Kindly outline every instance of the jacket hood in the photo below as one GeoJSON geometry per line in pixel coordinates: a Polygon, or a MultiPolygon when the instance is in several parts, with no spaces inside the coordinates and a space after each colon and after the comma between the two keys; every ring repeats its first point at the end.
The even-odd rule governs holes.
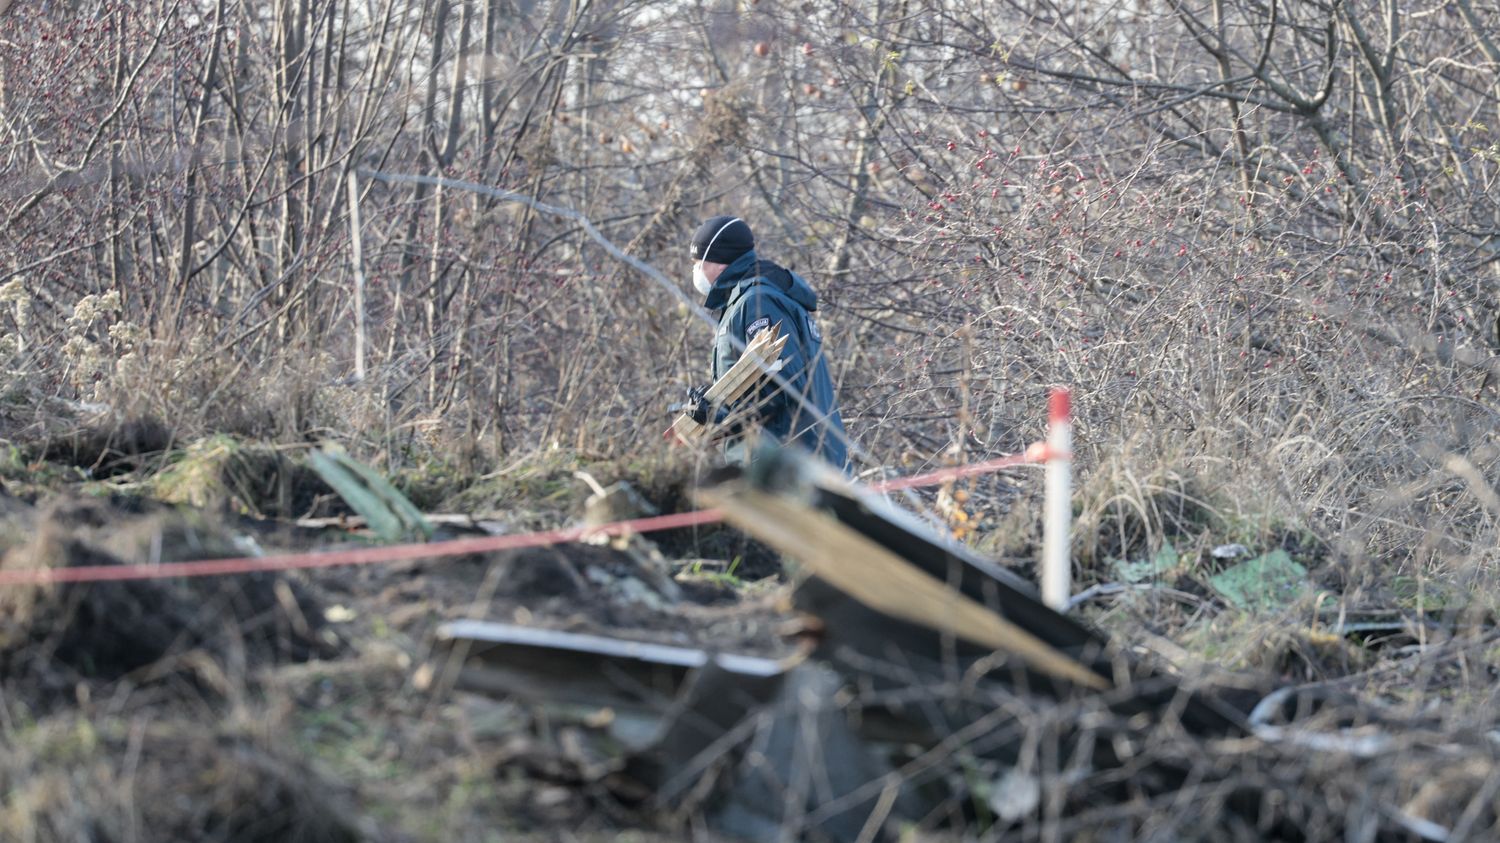
{"type": "Polygon", "coordinates": [[[712,311],[731,304],[757,283],[766,283],[774,286],[807,311],[812,312],[817,310],[817,294],[803,278],[771,261],[760,259],[752,249],[728,265],[715,282],[703,305],[712,311]]]}

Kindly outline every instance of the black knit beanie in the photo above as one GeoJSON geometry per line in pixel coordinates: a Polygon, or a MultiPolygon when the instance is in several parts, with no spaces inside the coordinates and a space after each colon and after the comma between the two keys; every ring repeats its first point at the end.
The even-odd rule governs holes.
{"type": "Polygon", "coordinates": [[[691,252],[693,260],[704,260],[716,263],[728,264],[754,248],[754,237],[747,223],[736,217],[721,215],[710,218],[702,223],[696,231],[691,242],[691,252]]]}

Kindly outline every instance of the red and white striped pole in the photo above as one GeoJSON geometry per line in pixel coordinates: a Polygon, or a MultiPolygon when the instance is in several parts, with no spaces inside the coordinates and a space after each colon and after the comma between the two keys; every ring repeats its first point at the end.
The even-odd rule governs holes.
{"type": "Polygon", "coordinates": [[[1041,576],[1042,601],[1059,613],[1067,608],[1071,594],[1071,467],[1072,445],[1071,404],[1070,391],[1065,387],[1054,387],[1049,402],[1049,427],[1046,445],[1043,562],[1041,576]]]}

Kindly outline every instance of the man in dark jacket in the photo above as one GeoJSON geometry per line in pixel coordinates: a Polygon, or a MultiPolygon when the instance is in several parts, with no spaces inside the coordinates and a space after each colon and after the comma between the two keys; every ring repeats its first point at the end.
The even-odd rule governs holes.
{"type": "MultiPolygon", "coordinates": [[[[737,217],[717,216],[706,220],[694,234],[691,245],[695,286],[705,298],[704,306],[720,316],[712,357],[712,374],[716,381],[739,359],[743,348],[758,332],[780,324],[781,335],[790,337],[780,356],[784,363],[780,373],[790,390],[769,381],[757,396],[746,398],[757,407],[750,419],[781,441],[798,443],[840,469],[848,470],[848,455],[844,430],[822,346],[822,337],[811,315],[817,308],[817,296],[802,277],[755,254],[753,235],[747,223],[737,217]]],[[[716,416],[737,415],[738,408],[717,408],[716,416]]]]}

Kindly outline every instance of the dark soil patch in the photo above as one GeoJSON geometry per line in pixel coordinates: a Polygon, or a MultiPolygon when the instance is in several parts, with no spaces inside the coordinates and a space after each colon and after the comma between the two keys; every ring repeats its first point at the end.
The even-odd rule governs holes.
{"type": "Polygon", "coordinates": [[[732,568],[734,577],[749,581],[782,576],[784,572],[782,556],[772,548],[731,527],[723,525],[708,525],[702,527],[667,530],[653,533],[651,537],[661,548],[663,553],[671,558],[695,558],[725,560],[727,569],[732,568]]]}
{"type": "Polygon", "coordinates": [[[38,447],[36,456],[42,459],[61,462],[84,469],[95,478],[108,478],[136,471],[143,466],[148,458],[158,455],[170,448],[174,437],[172,431],[159,419],[150,416],[96,421],[63,433],[38,447]]]}
{"type": "MultiPolygon", "coordinates": [[[[338,640],[325,628],[322,612],[304,586],[278,573],[257,573],[243,576],[86,583],[9,588],[0,592],[0,671],[7,677],[7,693],[37,706],[72,697],[79,683],[153,680],[178,673],[196,661],[187,654],[204,653],[223,676],[241,676],[255,666],[333,655],[339,648],[338,640]]],[[[31,540],[10,548],[0,560],[0,569],[23,570],[119,565],[143,560],[134,554],[163,561],[241,556],[243,551],[225,536],[192,522],[152,516],[139,517],[111,508],[105,501],[67,501],[38,516],[31,540]]],[[[202,691],[215,683],[192,682],[202,691]]]]}
{"type": "MultiPolygon", "coordinates": [[[[739,579],[751,581],[780,576],[783,572],[782,556],[770,547],[725,524],[709,524],[654,532],[649,537],[667,558],[723,560],[739,579]]],[[[649,472],[639,472],[614,479],[628,483],[661,514],[690,512],[699,508],[693,497],[693,491],[707,476],[700,467],[689,463],[671,463],[649,472]]]]}

